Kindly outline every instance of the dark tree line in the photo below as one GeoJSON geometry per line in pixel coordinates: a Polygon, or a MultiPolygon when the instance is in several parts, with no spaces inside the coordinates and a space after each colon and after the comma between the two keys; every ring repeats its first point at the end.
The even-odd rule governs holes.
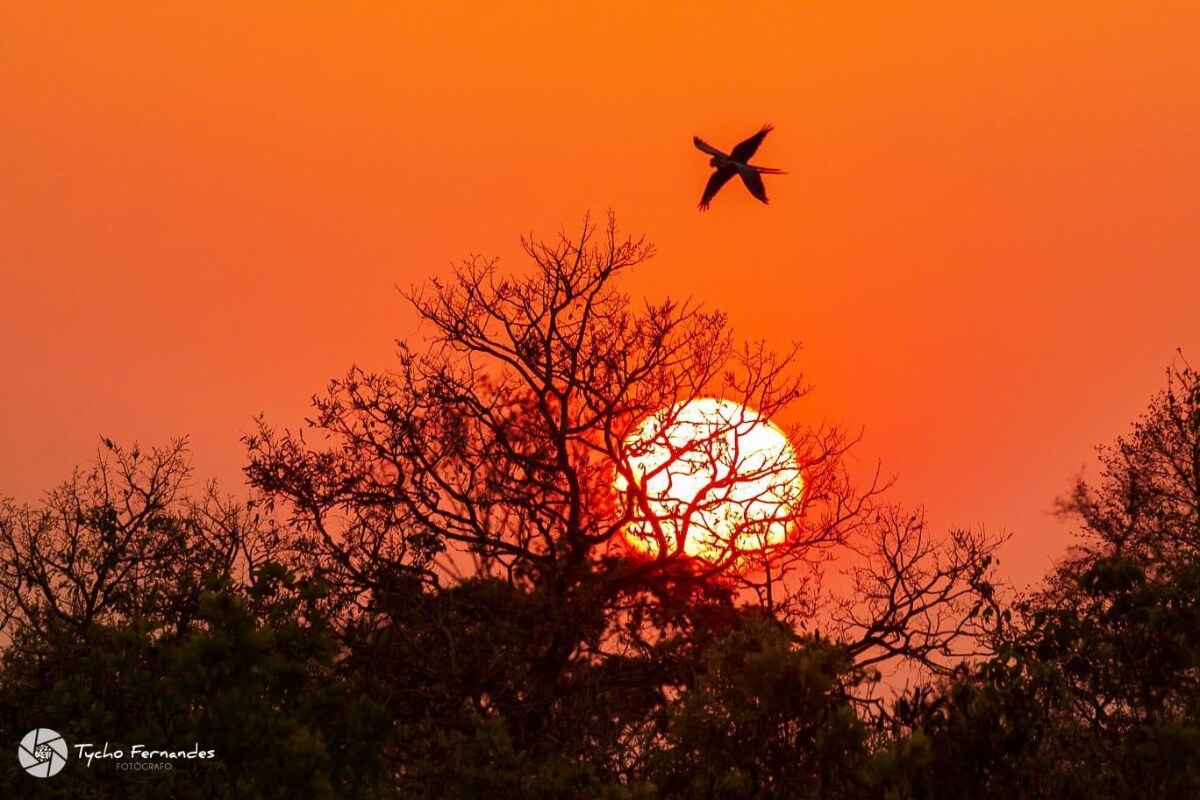
{"type": "Polygon", "coordinates": [[[261,423],[248,440],[249,503],[192,485],[184,443],[145,452],[105,442],[94,468],[49,493],[38,506],[0,505],[0,729],[11,747],[32,727],[53,727],[72,739],[205,744],[221,757],[158,774],[133,775],[71,764],[58,776],[38,782],[8,759],[0,773],[0,796],[590,798],[1184,797],[1200,790],[1197,668],[1200,514],[1200,379],[1180,368],[1130,436],[1104,452],[1103,480],[1077,485],[1062,507],[1079,521],[1081,541],[1035,594],[1015,598],[996,584],[995,538],[967,530],[936,536],[919,513],[884,501],[886,481],[854,478],[843,460],[855,438],[837,427],[789,428],[805,479],[788,512],[793,535],[781,543],[764,536],[771,520],[735,511],[719,533],[692,527],[692,515],[738,495],[738,482],[787,472],[786,463],[757,464],[753,477],[731,469],[727,433],[754,420],[716,419],[696,447],[638,439],[647,419],[668,430],[687,401],[716,395],[786,420],[807,394],[794,352],[735,342],[722,315],[684,302],[638,303],[619,290],[621,274],[651,257],[649,244],[621,236],[612,223],[551,242],[523,241],[532,269],[515,277],[478,258],[409,297],[424,320],[420,350],[402,344],[392,371],[351,370],[314,400],[313,417],[296,433],[261,423]],[[674,507],[655,494],[684,467],[705,480],[674,507]],[[917,678],[903,693],[889,692],[879,674],[896,668],[917,678]],[[712,545],[704,561],[687,556],[682,544],[704,534],[712,545]],[[667,459],[648,470],[633,465],[653,446],[667,459]],[[649,546],[630,548],[621,532],[636,524],[649,546]]]}

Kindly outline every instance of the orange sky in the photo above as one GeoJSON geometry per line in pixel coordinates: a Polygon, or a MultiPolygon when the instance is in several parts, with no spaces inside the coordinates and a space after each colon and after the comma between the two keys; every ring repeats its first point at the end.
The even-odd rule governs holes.
{"type": "Polygon", "coordinates": [[[630,280],[634,293],[686,295],[727,310],[739,335],[805,343],[804,369],[818,390],[802,411],[867,429],[859,457],[900,476],[893,498],[927,505],[934,526],[979,525],[1015,533],[1004,566],[1015,581],[1037,578],[1069,540],[1047,511],[1100,444],[1124,431],[1160,386],[1176,347],[1200,364],[1200,4],[1096,2],[1058,3],[782,3],[753,13],[735,4],[491,4],[251,4],[5,3],[0,13],[0,494],[31,501],[93,455],[101,435],[148,444],[188,433],[198,474],[236,488],[244,455],[238,439],[258,412],[294,428],[312,394],[351,363],[386,366],[394,339],[418,333],[394,285],[412,286],[473,251],[519,266],[517,235],[576,228],[583,211],[614,208],[623,227],[653,239],[660,255],[630,280]],[[694,208],[709,170],[691,135],[727,148],[768,121],[777,125],[757,160],[791,173],[766,182],[773,204],[763,208],[732,182],[704,215],[694,208]]]}

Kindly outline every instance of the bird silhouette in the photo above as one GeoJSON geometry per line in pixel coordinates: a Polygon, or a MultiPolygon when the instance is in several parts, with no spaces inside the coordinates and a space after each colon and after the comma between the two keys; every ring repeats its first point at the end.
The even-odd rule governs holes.
{"type": "Polygon", "coordinates": [[[751,165],[747,162],[755,153],[766,135],[774,129],[770,123],[764,125],[757,133],[735,146],[731,153],[727,154],[708,144],[695,135],[692,140],[696,148],[712,156],[710,163],[715,169],[708,181],[698,206],[700,210],[707,210],[712,200],[727,181],[735,174],[739,175],[749,192],[757,199],[765,204],[769,203],[760,174],[787,174],[779,169],[751,165]]]}

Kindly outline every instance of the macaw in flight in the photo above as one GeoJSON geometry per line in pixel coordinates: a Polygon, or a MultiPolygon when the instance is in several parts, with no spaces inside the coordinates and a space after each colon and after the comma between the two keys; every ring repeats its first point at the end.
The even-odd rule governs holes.
{"type": "Polygon", "coordinates": [[[764,125],[757,133],[735,146],[731,153],[727,154],[711,146],[698,137],[693,138],[694,145],[700,150],[712,156],[710,163],[715,169],[708,181],[699,204],[699,210],[707,210],[712,200],[726,182],[736,174],[740,176],[746,187],[753,196],[765,204],[769,203],[761,176],[763,174],[787,174],[781,170],[753,165],[748,163],[767,134],[774,129],[770,123],[764,125]]]}

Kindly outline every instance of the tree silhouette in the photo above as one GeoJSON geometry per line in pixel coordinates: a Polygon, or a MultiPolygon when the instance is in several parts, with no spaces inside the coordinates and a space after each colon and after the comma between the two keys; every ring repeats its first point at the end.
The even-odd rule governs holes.
{"type": "Polygon", "coordinates": [[[51,491],[39,508],[6,503],[0,509],[0,600],[7,642],[0,665],[0,739],[16,742],[34,725],[61,730],[70,743],[112,741],[118,749],[132,742],[181,750],[201,742],[221,755],[210,764],[179,763],[169,772],[142,775],[70,766],[50,782],[34,783],[8,758],[0,772],[0,795],[7,797],[268,797],[290,792],[312,797],[363,796],[384,776],[377,743],[386,730],[377,704],[360,696],[333,668],[338,647],[320,610],[325,586],[309,578],[298,578],[275,559],[283,555],[279,532],[257,520],[254,510],[220,495],[210,483],[197,499],[188,494],[190,470],[184,441],[146,451],[106,441],[94,467],[51,491]]]}
{"type": "MultiPolygon", "coordinates": [[[[48,723],[95,738],[202,741],[225,754],[217,765],[134,786],[133,795],[264,797],[294,794],[354,797],[857,797],[919,784],[925,765],[921,702],[897,709],[878,688],[877,668],[900,661],[947,676],[960,658],[989,653],[1011,617],[994,588],[994,539],[975,532],[933,537],[920,515],[881,502],[886,480],[853,477],[843,459],[856,440],[833,424],[788,425],[777,449],[749,444],[771,425],[795,419],[808,388],[796,368],[797,352],[735,342],[723,315],[688,302],[637,303],[619,288],[623,275],[653,255],[646,242],[620,235],[611,216],[602,230],[587,219],[577,236],[521,242],[532,269],[512,277],[480,257],[408,296],[424,322],[422,346],[401,345],[394,370],[351,370],[314,401],[314,414],[297,433],[261,421],[247,440],[252,501],[235,504],[209,487],[192,499],[184,444],[144,453],[107,442],[95,469],[52,492],[39,509],[7,503],[0,514],[0,614],[11,643],[3,652],[0,727],[19,739],[31,698],[47,698],[48,723]],[[821,580],[831,567],[848,574],[843,596],[821,580]]],[[[76,794],[121,792],[120,776],[76,769],[58,785],[76,794]]],[[[0,788],[23,791],[16,768],[0,775],[0,788]]]]}
{"type": "Polygon", "coordinates": [[[143,453],[136,445],[127,450],[107,439],[94,468],[85,474],[77,472],[68,482],[50,492],[41,508],[19,507],[8,501],[0,509],[0,615],[1,629],[17,626],[40,633],[52,622],[82,631],[92,624],[144,619],[182,634],[192,627],[196,599],[210,579],[229,577],[244,583],[258,566],[278,555],[279,543],[271,530],[256,524],[252,511],[208,485],[198,500],[185,495],[191,472],[183,439],[143,453]]]}
{"type": "Polygon", "coordinates": [[[1028,604],[1028,644],[1040,659],[1056,664],[1065,689],[1071,727],[1088,733],[1077,739],[1099,790],[1141,796],[1185,796],[1200,791],[1200,658],[1200,376],[1187,366],[1170,369],[1167,389],[1156,397],[1130,434],[1099,451],[1104,470],[1097,486],[1080,479],[1060,509],[1080,522],[1080,545],[1057,567],[1044,592],[1028,604]]]}
{"type": "Polygon", "coordinates": [[[1041,589],[1015,605],[1013,623],[1003,631],[995,658],[961,671],[945,685],[923,687],[893,708],[898,755],[886,767],[906,797],[941,797],[960,790],[973,797],[1114,798],[1191,797],[1200,792],[1200,505],[1200,377],[1189,366],[1168,371],[1168,385],[1129,434],[1099,451],[1104,470],[1097,484],[1080,479],[1059,507],[1080,523],[1080,543],[1053,571],[1041,589]],[[899,758],[903,746],[919,739],[923,747],[899,758]]]}
{"type": "MultiPolygon", "coordinates": [[[[621,275],[653,255],[645,241],[620,236],[611,217],[602,233],[587,219],[577,238],[521,242],[533,268],[528,275],[504,276],[495,262],[472,257],[450,279],[408,294],[425,325],[425,350],[400,345],[398,367],[385,373],[353,369],[315,401],[315,413],[302,433],[279,432],[263,422],[249,439],[251,483],[296,536],[298,565],[333,586],[336,626],[381,684],[410,686],[413,674],[422,675],[425,718],[458,721],[439,755],[429,753],[431,732],[419,725],[397,740],[410,790],[448,779],[421,783],[410,764],[460,763],[446,753],[476,752],[480,735],[537,774],[606,767],[609,777],[634,785],[643,762],[668,737],[670,699],[693,687],[714,616],[725,620],[735,604],[749,601],[793,625],[822,612],[839,637],[837,663],[849,668],[903,658],[942,668],[958,642],[974,634],[972,607],[989,603],[993,540],[965,535],[935,544],[920,524],[900,528],[875,500],[883,486],[877,479],[858,489],[841,459],[854,440],[833,426],[787,429],[804,480],[794,481],[795,465],[775,456],[745,468],[737,434],[786,416],[808,390],[795,370],[796,348],[779,355],[760,342],[737,346],[722,314],[685,303],[638,304],[617,288],[621,275]],[[858,584],[858,601],[832,605],[815,576],[839,547],[879,567],[884,594],[858,584]],[[777,501],[781,485],[794,487],[780,519],[746,510],[766,495],[777,501]],[[715,396],[732,411],[691,419],[688,408],[715,396]],[[687,544],[693,536],[706,536],[706,558],[690,556],[687,544]],[[764,532],[783,522],[790,535],[773,540],[764,532]],[[686,442],[665,434],[677,428],[695,432],[686,442]],[[631,546],[622,533],[632,527],[644,543],[631,546]]],[[[840,684],[866,701],[874,689],[860,674],[840,684]]],[[[399,700],[389,710],[399,718],[417,711],[399,700]]]]}
{"type": "MultiPolygon", "coordinates": [[[[669,301],[639,306],[614,286],[621,274],[653,255],[645,241],[620,237],[611,216],[602,235],[588,219],[575,240],[563,235],[555,243],[522,240],[534,270],[524,277],[501,276],[496,262],[473,258],[456,269],[452,280],[408,295],[427,327],[425,353],[402,344],[396,371],[370,373],[354,369],[318,400],[309,431],[295,436],[262,425],[250,439],[250,480],[269,503],[282,503],[316,569],[335,570],[346,613],[397,574],[416,575],[433,585],[463,574],[492,576],[547,592],[553,615],[566,623],[586,609],[619,607],[628,597],[679,581],[719,580],[754,592],[765,606],[809,614],[820,604],[817,587],[795,577],[814,570],[836,547],[853,546],[890,575],[903,576],[905,596],[895,593],[866,608],[876,626],[847,616],[843,630],[862,625],[862,652],[876,646],[875,658],[912,657],[927,661],[967,631],[939,617],[951,608],[963,618],[986,583],[994,541],[964,536],[932,548],[921,527],[896,528],[875,505],[879,482],[858,489],[841,461],[853,441],[837,428],[789,428],[804,480],[786,500],[786,521],[739,513],[756,495],[779,492],[778,482],[764,490],[762,480],[791,469],[778,458],[738,471],[728,450],[747,429],[785,416],[808,389],[794,368],[797,349],[779,355],[760,343],[736,346],[723,314],[669,301]],[[710,415],[688,445],[644,433],[649,419],[655,432],[698,426],[684,416],[690,402],[720,396],[741,413],[710,415]],[[727,527],[703,561],[688,557],[685,542],[701,533],[695,520],[721,509],[727,527]],[[621,534],[633,525],[650,544],[651,557],[633,558],[621,534]],[[687,493],[665,505],[655,483],[693,481],[687,493]],[[766,542],[763,526],[784,523],[790,528],[785,541],[766,542]],[[661,452],[649,473],[639,459],[652,445],[661,452]],[[747,554],[744,543],[757,538],[766,546],[747,554]],[[745,502],[728,510],[741,485],[745,502]],[[931,564],[946,547],[954,553],[931,564]]],[[[561,668],[577,644],[566,631],[549,660],[561,668]]]]}

